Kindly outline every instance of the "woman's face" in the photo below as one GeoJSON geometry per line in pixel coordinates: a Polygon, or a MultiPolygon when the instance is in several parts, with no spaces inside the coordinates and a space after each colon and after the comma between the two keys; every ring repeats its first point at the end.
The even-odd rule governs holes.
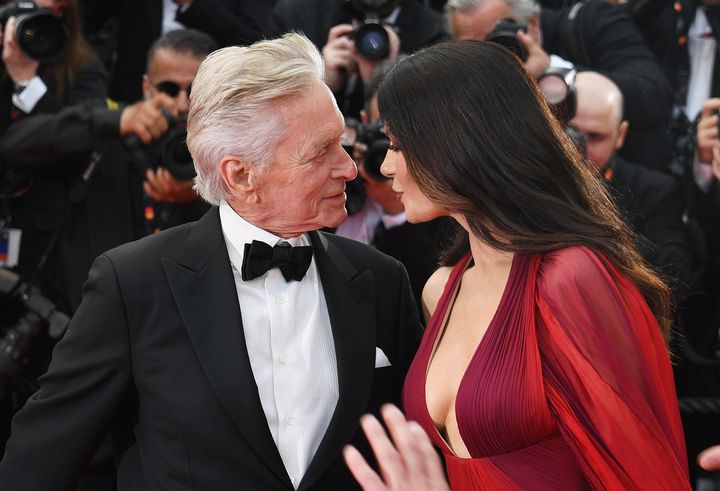
{"type": "Polygon", "coordinates": [[[381,173],[392,180],[392,188],[398,195],[404,206],[407,221],[413,223],[427,222],[441,216],[449,215],[448,211],[431,201],[421,190],[409,173],[402,151],[391,137],[391,144],[380,169],[381,173]]]}

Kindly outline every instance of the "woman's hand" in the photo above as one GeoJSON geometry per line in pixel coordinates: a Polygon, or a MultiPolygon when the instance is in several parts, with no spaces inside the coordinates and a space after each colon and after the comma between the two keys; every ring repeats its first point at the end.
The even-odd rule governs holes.
{"type": "Polygon", "coordinates": [[[449,491],[449,487],[445,479],[440,460],[424,430],[414,421],[408,422],[398,408],[392,405],[385,405],[380,411],[392,437],[391,441],[378,421],[372,415],[365,415],[361,420],[361,425],[370,443],[381,471],[382,477],[377,474],[367,463],[360,453],[353,446],[347,446],[344,451],[344,458],[353,475],[365,491],[449,491]]]}

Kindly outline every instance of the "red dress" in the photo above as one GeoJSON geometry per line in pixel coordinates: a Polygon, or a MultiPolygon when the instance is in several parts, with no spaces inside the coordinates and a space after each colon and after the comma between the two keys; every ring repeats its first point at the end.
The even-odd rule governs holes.
{"type": "Polygon", "coordinates": [[[451,487],[455,490],[569,490],[592,489],[621,490],[689,490],[683,435],[669,359],[658,325],[641,294],[625,276],[585,247],[573,247],[540,256],[516,255],[499,305],[459,384],[455,406],[457,425],[471,458],[457,458],[435,427],[427,408],[425,393],[427,368],[438,335],[471,256],[466,256],[453,270],[406,379],[403,396],[405,410],[409,418],[419,422],[444,454],[451,487]]]}

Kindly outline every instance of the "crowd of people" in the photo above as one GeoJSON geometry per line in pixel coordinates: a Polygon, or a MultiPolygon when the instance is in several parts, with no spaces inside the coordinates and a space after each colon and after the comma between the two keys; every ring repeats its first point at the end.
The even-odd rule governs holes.
{"type": "Polygon", "coordinates": [[[1,5],[2,63],[0,70],[0,450],[0,489],[357,489],[720,489],[715,448],[720,441],[720,114],[719,0],[644,1],[422,0],[164,0],[142,1],[39,0],[1,5]],[[383,419],[391,440],[372,416],[383,419]]]}

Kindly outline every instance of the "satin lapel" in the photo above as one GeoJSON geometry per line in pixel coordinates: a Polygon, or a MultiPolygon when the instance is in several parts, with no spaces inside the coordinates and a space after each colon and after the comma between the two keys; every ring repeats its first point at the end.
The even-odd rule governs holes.
{"type": "Polygon", "coordinates": [[[298,489],[302,491],[308,489],[328,468],[340,454],[343,446],[348,442],[359,426],[359,419],[366,409],[374,374],[375,350],[374,279],[371,271],[357,271],[344,254],[331,242],[321,234],[314,232],[309,235],[314,247],[315,259],[326,300],[335,345],[339,385],[339,398],[337,406],[325,435],[298,489]]]}
{"type": "Polygon", "coordinates": [[[163,258],[163,267],[179,312],[203,369],[218,399],[235,425],[249,445],[280,480],[290,488],[292,486],[267,424],[248,357],[234,279],[221,229],[218,208],[213,208],[195,226],[179,258],[163,258]]]}

